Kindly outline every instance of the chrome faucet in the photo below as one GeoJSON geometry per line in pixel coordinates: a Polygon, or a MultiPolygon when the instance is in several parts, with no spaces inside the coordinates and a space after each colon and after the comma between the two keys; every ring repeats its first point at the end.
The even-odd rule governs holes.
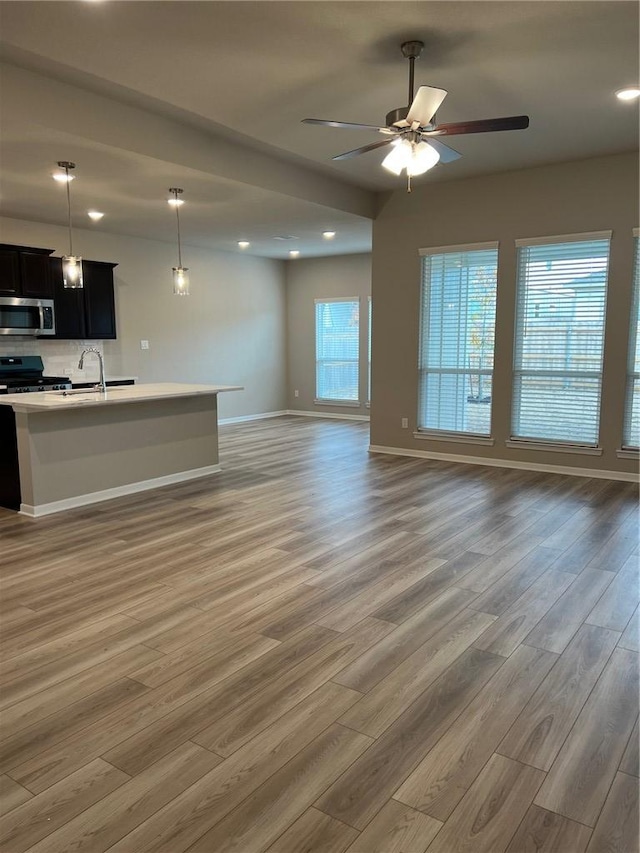
{"type": "Polygon", "coordinates": [[[99,383],[94,386],[94,391],[106,392],[106,387],[104,373],[104,362],[103,357],[100,351],[94,347],[90,347],[82,352],[78,365],[78,369],[83,369],[84,358],[86,354],[92,353],[96,354],[99,360],[100,368],[100,378],[99,383]]]}

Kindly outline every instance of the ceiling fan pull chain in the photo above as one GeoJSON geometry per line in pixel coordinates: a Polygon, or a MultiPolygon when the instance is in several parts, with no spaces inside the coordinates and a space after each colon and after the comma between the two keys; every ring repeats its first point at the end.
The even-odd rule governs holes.
{"type": "Polygon", "coordinates": [[[411,183],[411,174],[408,170],[407,173],[407,192],[410,193],[412,192],[411,183]]]}

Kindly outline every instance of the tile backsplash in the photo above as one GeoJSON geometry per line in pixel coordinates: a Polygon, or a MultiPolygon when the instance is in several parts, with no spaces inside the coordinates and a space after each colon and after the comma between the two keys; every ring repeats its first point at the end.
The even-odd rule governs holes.
{"type": "Polygon", "coordinates": [[[0,356],[15,356],[40,355],[43,359],[45,375],[60,376],[69,376],[72,382],[99,381],[99,363],[96,357],[86,358],[84,370],[78,370],[78,361],[83,350],[93,346],[101,352],[105,361],[105,372],[107,376],[121,373],[119,359],[113,351],[112,342],[93,340],[88,341],[80,340],[42,341],[13,335],[10,339],[0,339],[0,356]]]}

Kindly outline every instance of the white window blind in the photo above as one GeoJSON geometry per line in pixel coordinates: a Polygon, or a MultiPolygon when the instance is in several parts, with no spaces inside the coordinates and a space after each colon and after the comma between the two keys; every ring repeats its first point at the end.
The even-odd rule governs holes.
{"type": "Polygon", "coordinates": [[[491,430],[491,406],[495,327],[497,260],[497,243],[422,251],[422,275],[419,359],[418,430],[488,436],[491,430]]]}
{"type": "Polygon", "coordinates": [[[358,402],[359,372],[359,300],[355,298],[336,299],[316,300],[315,305],[316,351],[316,399],[337,402],[358,402]]]}
{"type": "Polygon", "coordinates": [[[512,436],[516,438],[554,443],[593,446],[598,444],[603,349],[610,232],[594,234],[518,241],[518,268],[512,436]]]}
{"type": "Polygon", "coordinates": [[[640,444],[640,316],[639,312],[640,298],[640,242],[637,232],[634,231],[635,237],[634,244],[635,250],[633,280],[633,294],[629,348],[629,356],[624,421],[623,448],[638,448],[640,444]]]}

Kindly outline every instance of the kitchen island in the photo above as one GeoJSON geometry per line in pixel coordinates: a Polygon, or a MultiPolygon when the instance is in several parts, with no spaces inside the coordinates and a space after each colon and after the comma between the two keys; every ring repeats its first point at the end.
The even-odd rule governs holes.
{"type": "Polygon", "coordinates": [[[109,387],[104,391],[80,390],[0,395],[0,408],[12,408],[3,412],[1,441],[3,460],[0,476],[9,476],[11,452],[15,453],[17,464],[13,467],[19,474],[19,506],[2,503],[32,518],[148,489],[209,475],[220,470],[217,431],[217,395],[222,392],[242,390],[242,386],[197,385],[175,383],[109,387]]]}

